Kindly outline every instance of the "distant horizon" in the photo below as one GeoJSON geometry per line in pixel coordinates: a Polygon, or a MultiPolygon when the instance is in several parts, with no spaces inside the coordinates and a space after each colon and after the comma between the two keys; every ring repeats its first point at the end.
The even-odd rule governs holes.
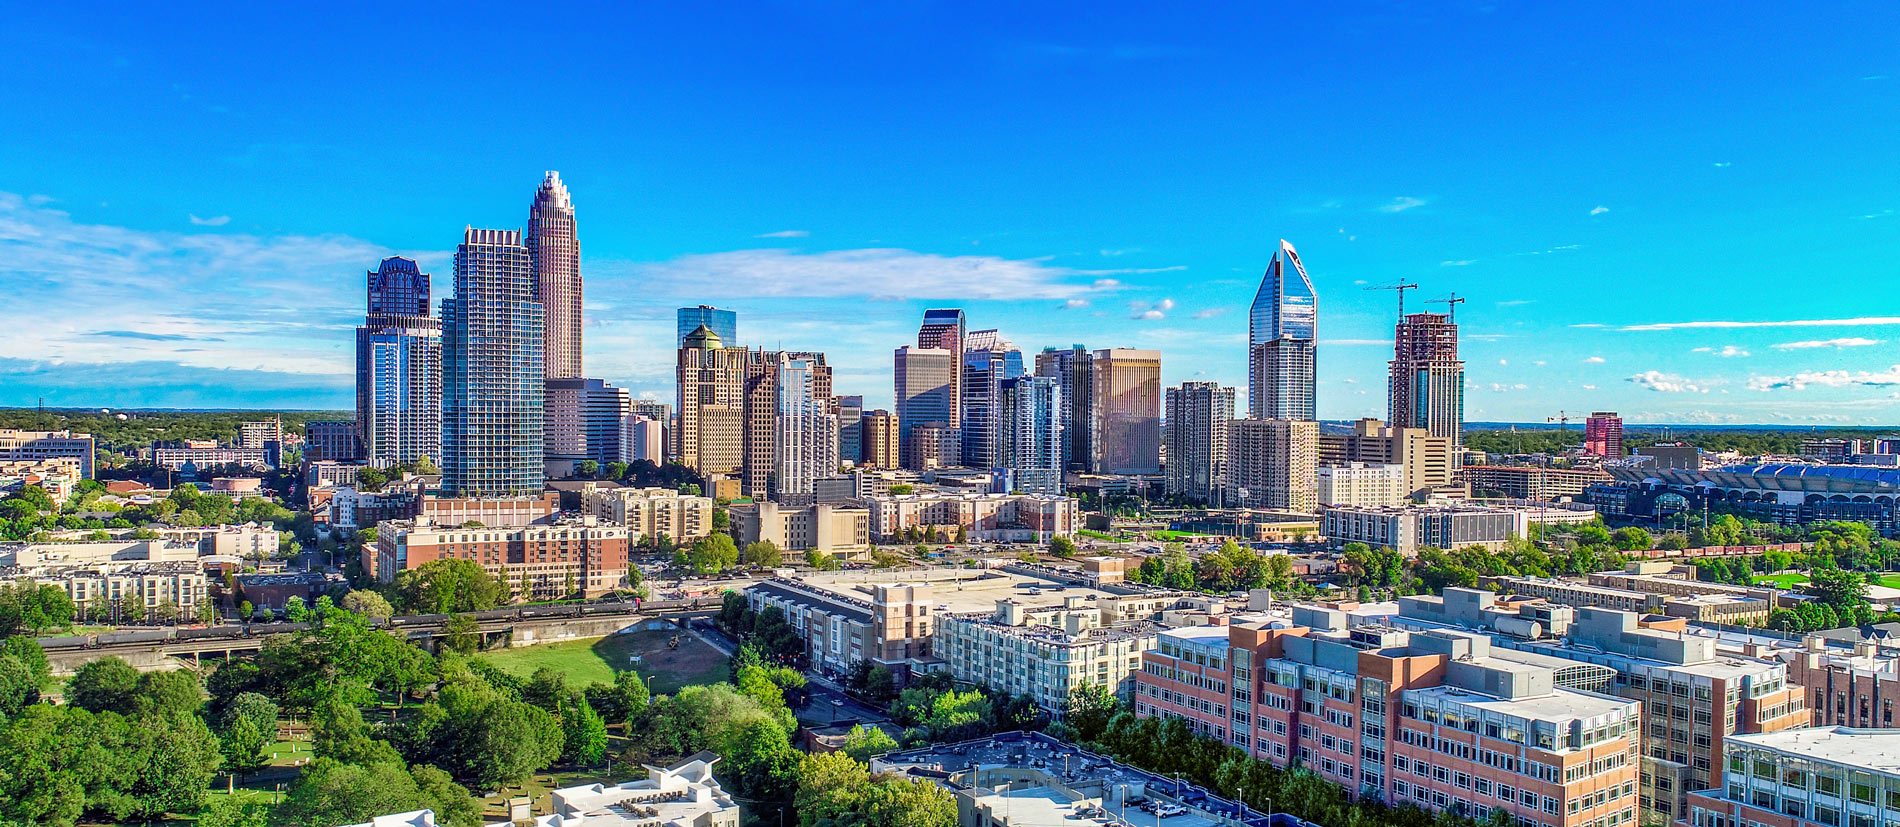
{"type": "MultiPolygon", "coordinates": [[[[12,412],[26,412],[56,414],[81,413],[96,415],[111,413],[249,413],[272,414],[337,414],[339,419],[354,419],[354,412],[346,409],[249,407],[212,408],[71,406],[44,407],[0,405],[0,416],[12,412]]],[[[1889,425],[1840,425],[1797,423],[1758,423],[1724,424],[1669,422],[1633,422],[1625,419],[1622,424],[1626,431],[1633,428],[1666,428],[1685,431],[1892,431],[1900,435],[1900,423],[1889,425]]],[[[1583,421],[1580,417],[1563,426],[1547,422],[1469,421],[1464,424],[1464,431],[1485,431],[1506,430],[1514,427],[1520,430],[1574,430],[1581,441],[1583,434],[1583,421]]],[[[1351,425],[1356,419],[1319,419],[1318,423],[1333,425],[1351,425]]]]}

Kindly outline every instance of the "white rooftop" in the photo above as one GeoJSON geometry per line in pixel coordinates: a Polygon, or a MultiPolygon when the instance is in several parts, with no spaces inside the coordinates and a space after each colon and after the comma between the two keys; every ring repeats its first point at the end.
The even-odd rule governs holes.
{"type": "Polygon", "coordinates": [[[1728,743],[1759,747],[1832,763],[1892,774],[1900,774],[1900,729],[1864,729],[1836,726],[1790,729],[1776,732],[1728,736],[1728,743]]]}
{"type": "MultiPolygon", "coordinates": [[[[1451,686],[1440,686],[1422,689],[1406,690],[1406,696],[1420,700],[1435,699],[1456,703],[1466,707],[1531,720],[1562,724],[1574,720],[1584,721],[1587,726],[1606,716],[1612,716],[1630,709],[1638,702],[1601,695],[1559,689],[1547,695],[1515,699],[1502,699],[1451,686]]],[[[1486,666],[1499,667],[1504,663],[1486,662],[1486,666]]],[[[1512,668],[1527,669],[1534,667],[1511,664],[1512,668]]]]}

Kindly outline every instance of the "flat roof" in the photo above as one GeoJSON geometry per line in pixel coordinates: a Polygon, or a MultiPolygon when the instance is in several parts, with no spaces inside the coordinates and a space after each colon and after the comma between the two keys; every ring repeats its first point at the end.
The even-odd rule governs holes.
{"type": "Polygon", "coordinates": [[[1229,638],[1230,626],[1190,626],[1164,630],[1161,635],[1191,641],[1197,643],[1210,643],[1216,640],[1225,643],[1229,638]]]}
{"type": "Polygon", "coordinates": [[[1639,702],[1589,693],[1560,689],[1543,696],[1514,699],[1502,699],[1455,687],[1441,686],[1405,691],[1421,699],[1432,698],[1453,702],[1471,708],[1534,720],[1561,723],[1573,720],[1588,721],[1626,710],[1639,702]]]}
{"type": "Polygon", "coordinates": [[[1761,747],[1832,763],[1862,768],[1892,774],[1900,774],[1900,729],[1864,729],[1835,726],[1791,729],[1777,732],[1726,736],[1731,743],[1761,747]]]}

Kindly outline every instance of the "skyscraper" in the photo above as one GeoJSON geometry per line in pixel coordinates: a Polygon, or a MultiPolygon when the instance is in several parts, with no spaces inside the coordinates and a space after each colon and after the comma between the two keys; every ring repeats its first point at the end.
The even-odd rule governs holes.
{"type": "Polygon", "coordinates": [[[1062,392],[1059,416],[1064,425],[1063,466],[1064,471],[1082,472],[1087,470],[1091,453],[1089,413],[1092,384],[1090,373],[1090,354],[1084,345],[1076,344],[1066,348],[1047,348],[1036,356],[1036,375],[1056,378],[1062,392]]]}
{"type": "Polygon", "coordinates": [[[442,301],[443,376],[442,427],[444,489],[456,494],[498,496],[530,493],[542,490],[544,438],[544,309],[536,298],[536,285],[528,250],[519,231],[469,228],[454,258],[456,297],[442,301]]]}
{"type": "Polygon", "coordinates": [[[830,395],[815,392],[820,385],[828,385],[828,366],[806,354],[787,354],[778,361],[775,459],[768,495],[772,501],[791,506],[809,505],[814,502],[813,481],[836,472],[839,463],[837,442],[838,428],[836,415],[830,412],[830,395]]]}
{"type": "Polygon", "coordinates": [[[961,411],[961,368],[967,328],[963,310],[951,309],[926,309],[918,337],[918,348],[936,348],[950,351],[952,370],[949,387],[949,415],[943,421],[954,427],[960,423],[961,411]]]}
{"type": "Polygon", "coordinates": [[[1458,357],[1458,330],[1447,314],[1416,313],[1405,315],[1396,326],[1394,359],[1390,362],[1389,395],[1389,420],[1394,427],[1422,428],[1432,435],[1451,439],[1455,458],[1462,443],[1464,364],[1458,357]]]}
{"type": "Polygon", "coordinates": [[[1584,450],[1586,454],[1613,459],[1623,456],[1623,422],[1616,412],[1592,412],[1586,421],[1584,450]]]}
{"type": "Polygon", "coordinates": [[[833,405],[838,417],[838,448],[840,461],[858,464],[864,462],[863,441],[863,396],[836,396],[833,405]]]}
{"type": "Polygon", "coordinates": [[[728,347],[738,346],[736,312],[704,305],[688,308],[679,308],[676,312],[676,322],[679,344],[683,345],[687,336],[701,325],[707,326],[728,347]]]}
{"type": "Polygon", "coordinates": [[[544,364],[546,378],[573,378],[582,376],[582,279],[574,209],[567,189],[555,171],[548,171],[532,201],[526,239],[533,275],[536,299],[543,305],[545,315],[544,364]]]}
{"type": "Polygon", "coordinates": [[[905,346],[894,351],[894,397],[899,430],[901,460],[906,467],[918,468],[912,433],[916,427],[927,425],[948,429],[955,428],[952,418],[956,409],[954,396],[958,372],[956,351],[942,348],[905,346]]]}
{"type": "Polygon", "coordinates": [[[718,335],[703,324],[688,336],[677,353],[677,425],[672,436],[675,457],[711,484],[718,478],[737,476],[745,463],[745,383],[748,352],[742,348],[726,348],[718,335]]]}
{"type": "Polygon", "coordinates": [[[1251,307],[1249,322],[1249,414],[1253,418],[1315,419],[1316,294],[1294,247],[1282,239],[1278,252],[1273,256],[1251,307]]]}
{"type": "Polygon", "coordinates": [[[1003,462],[1003,444],[998,421],[1001,414],[1001,382],[1023,376],[1022,353],[995,330],[972,331],[965,337],[961,371],[961,393],[960,430],[962,464],[968,467],[982,469],[997,467],[1003,462]]]}
{"type": "Polygon", "coordinates": [[[881,410],[865,411],[862,423],[863,456],[862,464],[876,468],[895,469],[901,465],[902,459],[900,449],[898,419],[892,412],[881,410]]]}
{"type": "Polygon", "coordinates": [[[1043,376],[1024,376],[1005,379],[1000,384],[1000,412],[998,428],[1002,466],[1012,473],[1017,493],[1061,494],[1063,489],[1062,453],[1064,425],[1060,417],[1062,389],[1058,378],[1043,376]]]}
{"type": "Polygon", "coordinates": [[[580,462],[592,460],[601,465],[620,460],[622,453],[621,440],[623,420],[633,412],[629,392],[598,379],[574,377],[545,380],[545,471],[550,477],[572,476],[580,462]]]}
{"type": "Polygon", "coordinates": [[[442,332],[440,320],[430,316],[430,276],[420,272],[415,261],[397,256],[384,259],[377,270],[367,272],[366,322],[356,330],[356,426],[363,455],[372,462],[409,463],[421,457],[442,458],[442,332]]]}
{"type": "Polygon", "coordinates": [[[1090,471],[1099,474],[1139,475],[1160,473],[1161,425],[1160,419],[1163,396],[1160,379],[1161,351],[1116,348],[1095,350],[1090,359],[1091,391],[1090,404],[1091,448],[1090,471]]]}
{"type": "Polygon", "coordinates": [[[1202,503],[1217,506],[1224,504],[1220,495],[1227,461],[1229,423],[1234,417],[1236,390],[1213,382],[1187,382],[1166,391],[1167,453],[1165,476],[1167,493],[1172,496],[1183,496],[1202,503]]]}

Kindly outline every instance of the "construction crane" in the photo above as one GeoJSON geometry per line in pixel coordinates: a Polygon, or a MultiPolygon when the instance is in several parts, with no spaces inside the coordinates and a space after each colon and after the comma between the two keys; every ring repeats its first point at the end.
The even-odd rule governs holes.
{"type": "Polygon", "coordinates": [[[1386,285],[1366,286],[1364,290],[1392,290],[1398,293],[1398,313],[1400,320],[1404,318],[1403,301],[1404,290],[1416,289],[1420,286],[1415,283],[1407,283],[1402,280],[1394,284],[1386,285]]]}
{"type": "Polygon", "coordinates": [[[1458,298],[1455,292],[1450,294],[1448,298],[1427,300],[1425,304],[1438,303],[1443,303],[1447,305],[1447,321],[1455,321],[1455,309],[1456,305],[1468,302],[1463,298],[1458,298]]]}
{"type": "Polygon", "coordinates": [[[1554,422],[1560,424],[1560,431],[1567,430],[1567,423],[1572,418],[1568,416],[1566,411],[1560,410],[1558,414],[1554,416],[1547,417],[1547,422],[1554,422]]]}

